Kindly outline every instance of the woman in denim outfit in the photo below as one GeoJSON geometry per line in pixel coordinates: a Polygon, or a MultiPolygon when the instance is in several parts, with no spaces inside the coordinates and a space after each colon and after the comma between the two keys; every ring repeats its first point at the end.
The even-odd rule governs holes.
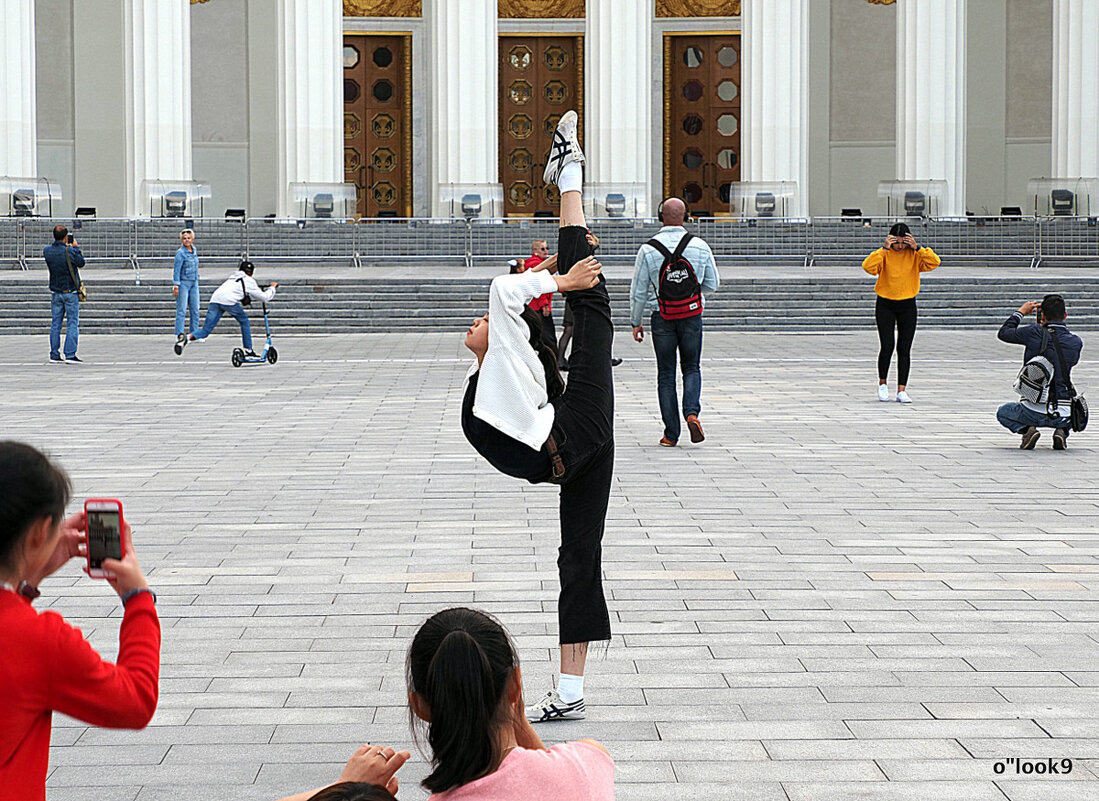
{"type": "Polygon", "coordinates": [[[185,311],[190,310],[190,331],[193,333],[199,329],[200,300],[198,283],[199,279],[199,258],[193,244],[194,240],[194,232],[190,229],[186,229],[180,233],[181,245],[175,253],[173,280],[173,295],[176,299],[175,333],[179,342],[185,339],[184,330],[185,311]]]}

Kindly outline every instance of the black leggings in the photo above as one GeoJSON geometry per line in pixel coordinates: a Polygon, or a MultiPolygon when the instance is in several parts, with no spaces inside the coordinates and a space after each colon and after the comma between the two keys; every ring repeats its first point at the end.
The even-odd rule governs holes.
{"type": "MultiPolygon", "coordinates": [[[[561,589],[558,613],[561,645],[610,639],[610,621],[601,581],[601,547],[613,475],[614,453],[613,421],[614,399],[611,360],[612,325],[609,297],[603,276],[594,288],[567,293],[573,320],[572,348],[567,390],[553,401],[556,419],[551,431],[566,469],[561,479],[560,512],[561,540],[558,561],[561,589]]],[[[585,227],[573,226],[559,229],[558,262],[561,274],[594,251],[587,243],[585,227]]]]}
{"type": "Polygon", "coordinates": [[[891,300],[878,296],[875,311],[875,317],[880,343],[880,349],[878,359],[878,378],[886,381],[894,346],[896,347],[898,368],[898,386],[907,386],[910,369],[910,353],[917,325],[917,306],[915,297],[901,300],[891,300]],[[894,343],[894,326],[897,330],[897,337],[894,343]]]}

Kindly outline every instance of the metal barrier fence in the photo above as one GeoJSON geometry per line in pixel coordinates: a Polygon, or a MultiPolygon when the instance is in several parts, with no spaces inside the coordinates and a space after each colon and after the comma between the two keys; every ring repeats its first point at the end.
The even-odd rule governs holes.
{"type": "MultiPolygon", "coordinates": [[[[295,262],[339,261],[357,267],[366,262],[406,259],[463,259],[467,265],[486,260],[497,261],[526,256],[534,239],[556,240],[557,219],[460,220],[431,218],[340,220],[251,218],[246,220],[188,219],[196,234],[196,245],[202,259],[295,262]]],[[[943,259],[1038,266],[1042,261],[1071,264],[1091,262],[1099,266],[1099,224],[1095,217],[970,217],[945,219],[911,218],[906,220],[918,242],[932,246],[943,259]]],[[[880,247],[894,218],[819,217],[806,219],[743,219],[705,218],[688,226],[709,243],[720,262],[764,262],[804,265],[833,262],[860,262],[869,252],[880,247]]],[[[0,261],[14,262],[24,269],[52,239],[53,225],[67,223],[89,262],[125,262],[131,266],[139,283],[142,262],[170,262],[178,246],[184,219],[81,218],[75,221],[43,218],[0,218],[0,261]]],[[[632,260],[639,247],[660,229],[656,220],[636,218],[591,219],[588,224],[600,240],[600,255],[606,259],[632,260]]]]}
{"type": "Polygon", "coordinates": [[[1095,217],[1053,217],[1041,219],[1037,223],[1037,251],[1035,267],[1045,260],[1060,263],[1069,263],[1083,261],[1099,262],[1099,220],[1095,217]]]}

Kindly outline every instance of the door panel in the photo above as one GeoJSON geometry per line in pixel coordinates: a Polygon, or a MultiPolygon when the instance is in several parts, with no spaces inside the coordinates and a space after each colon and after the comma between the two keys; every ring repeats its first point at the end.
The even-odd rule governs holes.
{"type": "Polygon", "coordinates": [[[411,48],[411,38],[408,34],[385,35],[345,34],[343,54],[344,78],[345,181],[355,184],[357,189],[357,212],[359,216],[411,216],[411,48]]]}
{"type": "Polygon", "coordinates": [[[581,117],[580,137],[582,142],[582,39],[574,36],[501,36],[499,42],[499,173],[504,195],[505,214],[530,217],[537,212],[558,213],[559,195],[556,187],[543,185],[542,176],[554,129],[563,112],[573,108],[581,117]]]}
{"type": "Polygon", "coordinates": [[[693,213],[728,214],[730,183],[740,180],[741,64],[741,43],[739,34],[718,35],[686,35],[666,36],[664,42],[665,79],[664,94],[665,121],[664,196],[682,196],[693,213]]]}

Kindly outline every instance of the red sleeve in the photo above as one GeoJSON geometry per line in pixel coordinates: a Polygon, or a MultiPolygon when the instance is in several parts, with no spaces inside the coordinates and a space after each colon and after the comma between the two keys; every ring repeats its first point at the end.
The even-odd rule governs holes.
{"type": "Polygon", "coordinates": [[[126,607],[119,635],[120,646],[117,665],[103,660],[84,638],[82,632],[60,619],[50,676],[49,705],[52,709],[96,726],[115,728],[144,728],[152,718],[158,701],[160,646],[160,626],[152,597],[145,592],[132,597],[126,607]]]}

